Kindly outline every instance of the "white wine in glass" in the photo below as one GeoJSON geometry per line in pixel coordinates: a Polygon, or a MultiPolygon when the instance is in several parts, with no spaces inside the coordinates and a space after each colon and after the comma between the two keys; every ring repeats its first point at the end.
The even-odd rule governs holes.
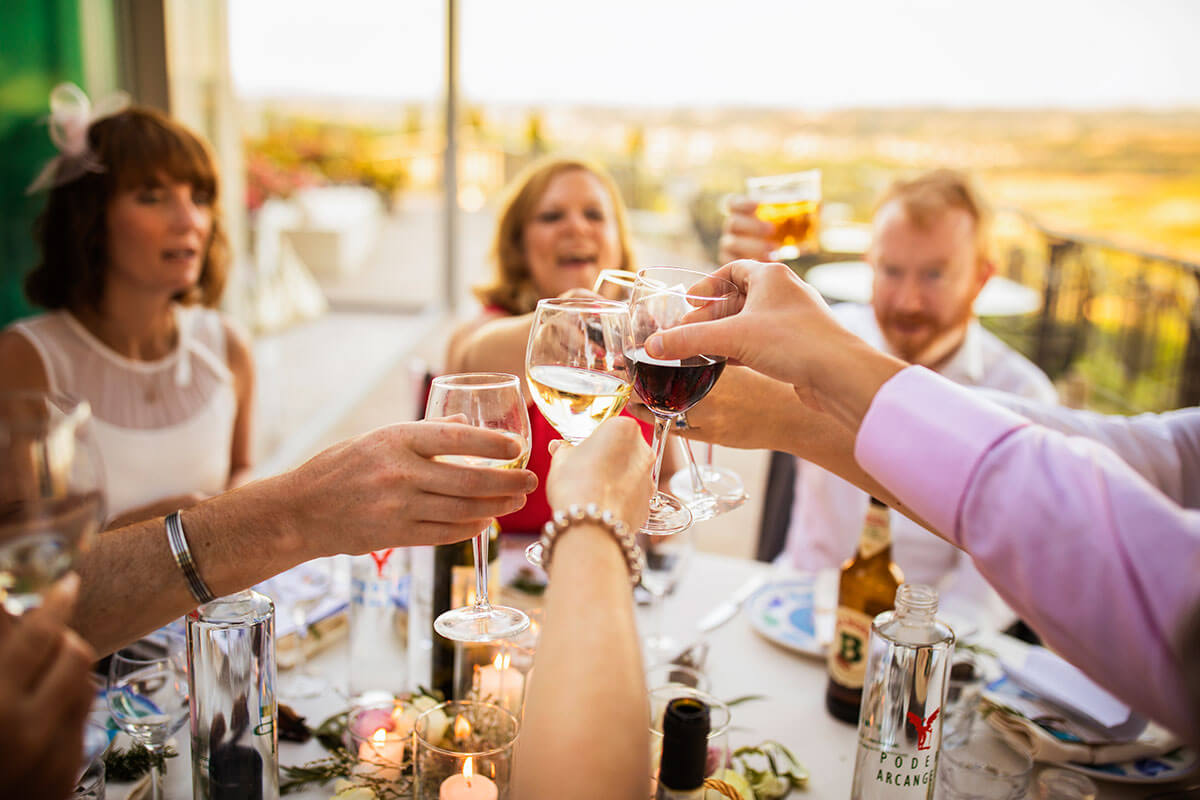
{"type": "MultiPolygon", "coordinates": [[[[469,425],[504,432],[518,439],[522,452],[514,459],[497,459],[468,455],[448,454],[436,456],[434,460],[475,468],[522,469],[529,459],[531,435],[528,416],[517,376],[503,373],[467,373],[441,376],[434,379],[430,389],[425,415],[427,419],[463,415],[469,425]]],[[[467,642],[482,642],[511,637],[527,629],[530,623],[528,616],[519,610],[491,603],[488,594],[488,532],[486,527],[473,539],[476,585],[475,599],[472,605],[447,611],[434,620],[434,630],[448,639],[467,642]]]]}
{"type": "Polygon", "coordinates": [[[97,448],[91,433],[89,404],[55,394],[31,391],[0,392],[0,601],[7,612],[18,615],[39,605],[44,592],[71,569],[80,553],[85,550],[105,519],[103,472],[97,448]]]}

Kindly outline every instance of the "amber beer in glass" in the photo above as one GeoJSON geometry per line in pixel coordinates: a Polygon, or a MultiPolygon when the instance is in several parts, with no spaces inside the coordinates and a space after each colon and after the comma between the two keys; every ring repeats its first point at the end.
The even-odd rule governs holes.
{"type": "Polygon", "coordinates": [[[840,575],[834,637],[829,649],[827,662],[829,677],[826,695],[826,708],[834,717],[857,725],[867,664],[868,642],[872,622],[878,614],[893,609],[896,591],[904,580],[900,568],[892,561],[889,512],[888,507],[872,496],[855,555],[843,564],[840,575]]]}
{"type": "Polygon", "coordinates": [[[769,255],[773,260],[795,259],[802,254],[819,250],[819,232],[818,217],[821,200],[821,172],[815,169],[797,173],[746,179],[747,196],[758,203],[756,214],[758,218],[775,226],[774,249],[769,255]]]}

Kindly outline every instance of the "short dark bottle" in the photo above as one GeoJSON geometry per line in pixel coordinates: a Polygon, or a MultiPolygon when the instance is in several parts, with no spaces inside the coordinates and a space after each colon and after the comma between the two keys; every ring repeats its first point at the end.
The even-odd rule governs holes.
{"type": "Polygon", "coordinates": [[[657,800],[694,800],[703,796],[707,759],[707,744],[711,725],[709,706],[702,701],[688,696],[671,700],[664,714],[662,751],[656,796],[657,800]]]}

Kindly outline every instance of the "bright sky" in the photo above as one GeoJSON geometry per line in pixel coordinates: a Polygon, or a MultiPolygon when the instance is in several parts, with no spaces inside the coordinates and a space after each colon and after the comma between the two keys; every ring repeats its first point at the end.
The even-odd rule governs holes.
{"type": "MultiPolygon", "coordinates": [[[[466,100],[485,103],[692,106],[752,105],[802,109],[923,105],[1009,107],[1200,107],[1200,2],[1194,0],[655,0],[460,0],[460,86],[466,100]]],[[[235,0],[229,3],[232,70],[237,90],[251,96],[342,95],[431,101],[440,95],[443,78],[444,5],[441,0],[235,0]]]]}

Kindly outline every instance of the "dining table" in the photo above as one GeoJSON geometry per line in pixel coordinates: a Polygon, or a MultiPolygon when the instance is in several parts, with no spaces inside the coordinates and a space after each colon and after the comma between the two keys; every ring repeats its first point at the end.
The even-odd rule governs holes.
{"type": "MultiPolygon", "coordinates": [[[[697,626],[714,608],[757,577],[772,583],[798,575],[763,562],[697,551],[662,608],[662,627],[684,646],[704,641],[708,646],[703,668],[711,683],[710,694],[725,700],[752,695],[759,697],[732,706],[731,748],[773,740],[787,746],[809,773],[807,788],[793,791],[791,797],[849,798],[856,750],[856,727],[833,718],[825,709],[826,670],[824,658],[775,643],[755,629],[747,618],[746,605],[717,628],[702,633],[697,626]]],[[[331,690],[318,697],[288,703],[313,726],[350,706],[346,688],[348,648],[344,639],[311,657],[310,667],[330,680],[331,690]]],[[[164,786],[166,799],[179,800],[192,797],[187,727],[175,738],[179,756],[169,760],[164,786]]],[[[1195,772],[1190,778],[1166,784],[1121,783],[1096,780],[1100,800],[1132,800],[1200,781],[1195,772]]],[[[305,743],[279,742],[280,765],[301,765],[327,754],[314,738],[305,743]]],[[[986,637],[986,645],[1001,655],[1017,653],[1028,644],[997,634],[986,637]]],[[[503,537],[502,561],[510,565],[521,559],[525,539],[503,537]]],[[[504,600],[530,609],[539,606],[541,597],[505,587],[504,600]]],[[[305,800],[326,800],[333,795],[332,783],[287,795],[305,800]]],[[[649,630],[655,612],[646,605],[637,606],[639,628],[649,630]]],[[[109,783],[109,800],[127,800],[130,785],[109,783]]],[[[832,614],[833,608],[823,608],[818,600],[817,615],[832,614]]]]}

